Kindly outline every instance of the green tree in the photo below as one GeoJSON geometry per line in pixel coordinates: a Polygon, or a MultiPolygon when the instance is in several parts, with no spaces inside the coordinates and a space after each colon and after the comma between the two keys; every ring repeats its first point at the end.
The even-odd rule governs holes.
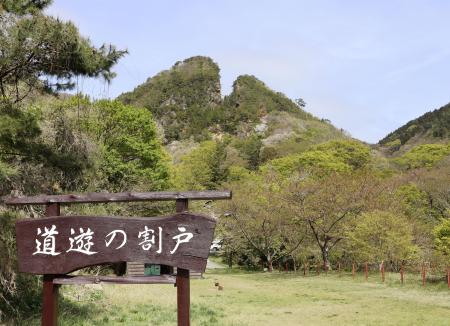
{"type": "Polygon", "coordinates": [[[234,145],[240,151],[241,157],[247,161],[247,168],[251,170],[255,170],[259,167],[261,159],[261,151],[263,144],[259,136],[257,135],[252,135],[244,139],[237,140],[234,145]]]}
{"type": "MultiPolygon", "coordinates": [[[[225,206],[225,214],[219,221],[220,227],[228,237],[236,240],[239,242],[243,241],[247,244],[243,248],[250,248],[260,257],[264,258],[267,263],[269,272],[272,272],[274,263],[279,260],[292,254],[302,243],[305,237],[304,232],[299,232],[299,228],[295,227],[295,222],[290,218],[289,211],[281,200],[282,184],[276,175],[262,177],[258,176],[248,177],[240,182],[230,185],[234,193],[233,200],[224,204],[225,206]]],[[[231,251],[236,248],[232,248],[228,251],[231,251]]]]}
{"type": "Polygon", "coordinates": [[[346,241],[348,245],[348,250],[354,261],[367,262],[377,262],[388,261],[396,269],[402,264],[415,259],[419,258],[419,248],[414,244],[413,231],[410,221],[400,214],[384,211],[373,211],[362,214],[353,228],[349,229],[346,233],[346,241]]]}
{"type": "Polygon", "coordinates": [[[431,168],[438,162],[450,155],[450,143],[448,144],[429,144],[419,145],[415,147],[402,156],[394,160],[394,162],[407,169],[426,168],[431,168]]]}
{"type": "Polygon", "coordinates": [[[446,218],[448,219],[443,219],[441,223],[436,226],[434,230],[435,239],[435,243],[436,249],[444,255],[450,257],[450,218],[446,218]]]}
{"type": "MultiPolygon", "coordinates": [[[[90,160],[83,154],[87,153],[77,143],[72,129],[68,128],[63,118],[43,122],[42,110],[30,105],[29,98],[33,98],[33,102],[42,97],[42,90],[51,92],[74,87],[74,77],[80,76],[102,78],[109,82],[114,76],[113,67],[126,52],[118,50],[112,45],[104,45],[98,48],[92,45],[88,39],[81,36],[74,24],[45,15],[42,10],[52,2],[48,0],[0,0],[0,176],[2,180],[0,187],[2,194],[8,193],[12,190],[29,194],[43,191],[52,192],[52,186],[47,175],[70,181],[57,191],[65,191],[78,185],[74,180],[79,180],[83,172],[90,164],[90,160]],[[43,135],[50,130],[54,133],[45,140],[43,135]]],[[[39,282],[38,277],[18,275],[16,271],[13,229],[15,216],[6,213],[0,216],[0,304],[0,324],[7,317],[20,317],[24,319],[40,305],[32,299],[40,290],[37,286],[39,282]]]]}
{"type": "MultiPolygon", "coordinates": [[[[61,137],[65,132],[61,126],[55,128],[56,138],[51,144],[42,140],[42,118],[41,109],[29,105],[29,101],[22,101],[30,94],[34,94],[33,102],[37,102],[41,91],[73,88],[75,76],[102,77],[109,82],[114,76],[112,68],[125,53],[116,49],[111,45],[105,45],[98,48],[94,47],[87,38],[82,37],[74,25],[45,15],[42,10],[52,2],[47,0],[0,0],[0,158],[2,175],[11,175],[11,171],[17,171],[16,165],[34,167],[40,163],[44,169],[54,169],[54,174],[63,174],[66,180],[78,178],[91,162],[78,150],[69,150],[67,138],[61,137]]],[[[12,188],[14,183],[22,190],[19,183],[8,180],[8,184],[2,184],[2,192],[12,188]]],[[[26,192],[31,193],[35,187],[27,187],[26,192]]],[[[66,184],[73,188],[73,181],[66,184]]]]}
{"type": "Polygon", "coordinates": [[[0,95],[4,98],[13,98],[15,102],[21,101],[32,90],[40,85],[48,89],[66,89],[74,87],[73,76],[102,77],[108,82],[115,76],[111,69],[126,52],[118,50],[112,45],[104,45],[98,48],[94,47],[87,38],[81,37],[75,25],[70,22],[64,22],[49,16],[44,15],[41,10],[52,1],[0,1],[0,49],[0,95]]]}
{"type": "Polygon", "coordinates": [[[334,140],[315,146],[314,150],[332,154],[335,158],[346,164],[350,166],[354,169],[358,169],[363,167],[367,165],[371,159],[370,154],[370,148],[362,143],[358,141],[354,140],[334,140]]]}
{"type": "Polygon", "coordinates": [[[429,198],[427,193],[419,188],[417,184],[411,182],[403,184],[398,187],[395,192],[396,197],[397,197],[402,205],[406,215],[409,216],[413,216],[417,218],[422,218],[427,215],[429,208],[429,198]]]}
{"type": "Polygon", "coordinates": [[[315,146],[308,150],[298,154],[294,154],[270,161],[262,170],[272,168],[283,175],[288,176],[296,172],[303,170],[308,170],[320,174],[327,174],[335,172],[339,173],[348,172],[365,167],[370,162],[370,151],[368,147],[356,141],[348,140],[336,140],[315,146]]]}
{"type": "Polygon", "coordinates": [[[162,146],[152,114],[144,108],[136,108],[123,104],[118,101],[102,100],[94,103],[83,120],[83,125],[86,131],[96,139],[101,145],[102,153],[99,168],[101,172],[102,179],[108,182],[101,185],[105,188],[115,191],[123,191],[137,187],[142,190],[162,190],[168,188],[169,180],[168,157],[162,146]]]}
{"type": "Polygon", "coordinates": [[[175,167],[175,185],[183,189],[194,190],[216,189],[221,183],[227,179],[228,175],[228,167],[226,163],[226,142],[204,141],[196,148],[186,155],[181,158],[181,162],[175,167]]]}
{"type": "Polygon", "coordinates": [[[1,212],[0,215],[0,304],[0,322],[2,325],[4,321],[19,320],[37,311],[40,305],[41,297],[41,292],[39,287],[40,283],[38,277],[29,274],[17,273],[16,249],[15,240],[15,222],[17,215],[11,212],[1,212]]]}
{"type": "Polygon", "coordinates": [[[324,266],[327,270],[330,266],[330,253],[345,237],[344,235],[347,229],[367,208],[369,202],[378,196],[380,192],[379,182],[370,173],[364,172],[350,174],[334,173],[320,179],[306,178],[303,176],[294,176],[289,179],[290,184],[286,189],[284,197],[294,215],[297,221],[305,223],[310,230],[316,244],[320,250],[324,266]]]}
{"type": "Polygon", "coordinates": [[[87,152],[83,141],[76,137],[76,132],[73,126],[63,112],[53,110],[53,115],[46,115],[40,106],[19,107],[6,101],[0,102],[0,162],[9,176],[0,187],[1,193],[6,194],[13,190],[24,191],[29,194],[42,191],[49,192],[53,191],[47,186],[57,175],[60,179],[60,185],[72,191],[81,179],[85,170],[91,167],[92,162],[87,156],[87,152]],[[37,180],[40,175],[43,180],[37,180]]]}

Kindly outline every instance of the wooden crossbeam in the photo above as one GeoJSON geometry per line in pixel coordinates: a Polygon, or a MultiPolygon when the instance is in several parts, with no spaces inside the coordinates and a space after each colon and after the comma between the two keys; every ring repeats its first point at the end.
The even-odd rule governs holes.
{"type": "Polygon", "coordinates": [[[40,205],[49,204],[94,203],[127,202],[156,201],[185,200],[215,200],[232,199],[232,192],[227,190],[223,191],[198,191],[176,192],[134,192],[112,193],[97,193],[77,194],[55,195],[42,195],[27,197],[8,197],[3,199],[3,202],[7,205],[40,205]]]}
{"type": "Polygon", "coordinates": [[[124,277],[102,276],[95,276],[87,275],[85,276],[65,276],[57,277],[53,279],[53,284],[64,285],[70,285],[93,284],[107,283],[114,284],[175,284],[176,280],[175,276],[168,275],[150,276],[140,276],[132,277],[128,276],[124,277]]]}

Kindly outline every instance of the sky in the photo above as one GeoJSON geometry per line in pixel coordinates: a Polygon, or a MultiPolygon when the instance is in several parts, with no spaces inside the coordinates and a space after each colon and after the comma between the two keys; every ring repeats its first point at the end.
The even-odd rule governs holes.
{"type": "Polygon", "coordinates": [[[257,0],[83,0],[54,0],[47,13],[75,23],[82,35],[89,37],[94,44],[112,43],[121,49],[127,49],[130,53],[114,67],[118,75],[109,86],[104,81],[78,80],[78,90],[95,98],[106,97],[113,98],[134,88],[162,70],[170,68],[175,62],[197,55],[210,56],[221,68],[222,95],[230,94],[235,77],[244,74],[254,75],[272,89],[282,92],[292,99],[302,98],[307,102],[306,110],[321,118],[330,119],[335,126],[345,129],[354,137],[374,144],[390,132],[424,113],[438,108],[450,102],[450,18],[450,1],[426,0],[357,0],[273,1],[257,0]]]}

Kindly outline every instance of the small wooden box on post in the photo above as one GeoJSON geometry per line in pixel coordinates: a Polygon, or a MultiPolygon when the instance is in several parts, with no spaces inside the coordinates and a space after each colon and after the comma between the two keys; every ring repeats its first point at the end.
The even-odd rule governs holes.
{"type": "Polygon", "coordinates": [[[58,289],[60,285],[98,283],[139,284],[174,284],[177,288],[178,326],[190,326],[190,270],[204,272],[215,227],[215,220],[201,215],[196,215],[188,213],[188,200],[212,200],[231,199],[231,191],[191,191],[189,192],[157,192],[137,193],[133,192],[117,193],[90,193],[82,195],[44,195],[29,197],[11,197],[4,200],[6,205],[45,205],[45,218],[17,220],[16,227],[19,271],[43,275],[43,291],[42,326],[57,326],[58,306],[58,289]],[[169,201],[176,200],[176,214],[168,217],[160,218],[130,218],[87,216],[66,216],[61,219],[60,206],[64,204],[159,201],[169,201]],[[72,276],[66,274],[84,267],[101,264],[128,261],[138,261],[151,260],[152,263],[168,265],[178,268],[176,278],[170,275],[130,277],[92,276],[72,276]],[[95,229],[96,235],[109,240],[96,244],[95,251],[83,252],[84,249],[74,248],[74,240],[69,236],[86,227],[94,234],[90,228],[95,229]],[[41,230],[53,231],[53,240],[57,236],[68,236],[71,241],[69,250],[61,244],[53,241],[51,255],[41,251],[45,244],[33,239],[37,234],[42,236],[41,230]],[[142,232],[136,232],[143,229],[147,230],[150,225],[153,236],[159,229],[159,249],[155,252],[148,251],[152,246],[156,247],[155,238],[144,247],[138,239],[142,232]],[[123,237],[121,243],[116,239],[114,245],[111,245],[117,233],[123,237]],[[78,250],[86,255],[80,256],[73,252],[78,250]],[[184,232],[173,237],[169,237],[175,232],[184,232]],[[187,232],[187,227],[191,227],[191,232],[187,232]],[[37,250],[32,253],[33,245],[37,250]]]}

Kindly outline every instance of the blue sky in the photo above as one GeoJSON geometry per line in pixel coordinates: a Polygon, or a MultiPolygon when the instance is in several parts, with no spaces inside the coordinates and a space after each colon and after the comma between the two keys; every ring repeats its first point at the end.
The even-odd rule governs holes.
{"type": "Polygon", "coordinates": [[[345,0],[286,1],[242,0],[183,0],[128,0],[55,0],[47,13],[75,22],[83,35],[88,36],[96,46],[106,42],[129,50],[129,55],[120,62],[115,70],[119,74],[109,87],[100,81],[79,80],[79,90],[94,97],[115,97],[124,91],[128,91],[160,71],[168,68],[178,61],[196,55],[208,55],[220,65],[223,94],[228,94],[236,77],[241,74],[253,74],[273,89],[284,93],[291,98],[303,97],[307,104],[307,110],[319,117],[330,119],[335,125],[348,131],[355,137],[368,142],[374,143],[391,131],[424,113],[450,102],[450,1],[424,0],[355,1],[345,0]]]}

